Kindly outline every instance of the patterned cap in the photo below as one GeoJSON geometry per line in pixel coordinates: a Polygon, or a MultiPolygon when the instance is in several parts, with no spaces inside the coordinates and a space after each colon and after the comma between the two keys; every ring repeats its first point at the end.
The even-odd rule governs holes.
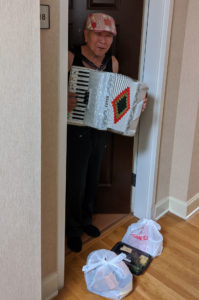
{"type": "Polygon", "coordinates": [[[87,18],[85,29],[97,31],[105,31],[110,32],[114,35],[117,35],[115,23],[114,19],[110,16],[106,14],[102,13],[92,13],[94,14],[89,14],[89,16],[87,18]]]}

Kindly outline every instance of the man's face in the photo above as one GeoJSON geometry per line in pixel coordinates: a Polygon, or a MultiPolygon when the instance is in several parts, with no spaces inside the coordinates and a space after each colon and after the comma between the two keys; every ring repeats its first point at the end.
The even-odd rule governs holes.
{"type": "Polygon", "coordinates": [[[99,32],[86,30],[84,31],[85,37],[85,41],[90,49],[96,56],[103,57],[105,54],[110,48],[112,44],[113,40],[113,34],[105,31],[101,31],[99,32]]]}

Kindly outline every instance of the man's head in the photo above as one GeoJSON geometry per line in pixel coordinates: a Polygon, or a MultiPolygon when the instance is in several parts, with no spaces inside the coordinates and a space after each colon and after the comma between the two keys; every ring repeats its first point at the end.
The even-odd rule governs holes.
{"type": "Polygon", "coordinates": [[[116,35],[116,30],[115,23],[114,19],[110,16],[102,13],[94,13],[96,14],[91,14],[88,16],[84,32],[85,40],[86,43],[90,50],[97,56],[103,56],[110,48],[112,44],[113,40],[113,36],[116,35]]]}
{"type": "Polygon", "coordinates": [[[110,16],[106,14],[102,13],[92,13],[94,14],[89,14],[89,16],[87,18],[85,29],[97,32],[101,32],[103,31],[111,33],[115,36],[117,34],[116,29],[115,23],[114,19],[110,16]]]}

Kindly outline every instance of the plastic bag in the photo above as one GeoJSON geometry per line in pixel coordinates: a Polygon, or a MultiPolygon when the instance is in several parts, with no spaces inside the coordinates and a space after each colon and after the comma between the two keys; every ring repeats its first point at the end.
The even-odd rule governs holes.
{"type": "Polygon", "coordinates": [[[132,224],[128,227],[127,231],[122,240],[122,242],[123,242],[131,246],[141,250],[149,254],[154,257],[158,256],[162,253],[163,245],[163,238],[160,232],[158,231],[162,228],[159,224],[154,221],[149,219],[143,218],[137,222],[132,224]]]}
{"type": "Polygon", "coordinates": [[[86,279],[87,288],[89,291],[104,297],[111,299],[116,299],[118,300],[123,298],[131,291],[133,286],[132,281],[133,277],[126,264],[122,260],[127,256],[124,254],[117,255],[112,251],[102,249],[100,250],[94,251],[89,254],[87,260],[87,264],[81,269],[84,271],[85,281],[86,279]]]}

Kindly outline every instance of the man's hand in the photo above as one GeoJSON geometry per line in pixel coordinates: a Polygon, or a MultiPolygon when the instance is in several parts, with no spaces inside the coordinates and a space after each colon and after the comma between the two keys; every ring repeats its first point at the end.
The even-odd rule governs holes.
{"type": "Polygon", "coordinates": [[[68,95],[68,113],[69,113],[76,107],[77,101],[77,94],[69,92],[68,95]]]}
{"type": "Polygon", "coordinates": [[[143,113],[146,108],[147,103],[148,99],[148,94],[147,92],[143,103],[142,110],[143,113]]]}

